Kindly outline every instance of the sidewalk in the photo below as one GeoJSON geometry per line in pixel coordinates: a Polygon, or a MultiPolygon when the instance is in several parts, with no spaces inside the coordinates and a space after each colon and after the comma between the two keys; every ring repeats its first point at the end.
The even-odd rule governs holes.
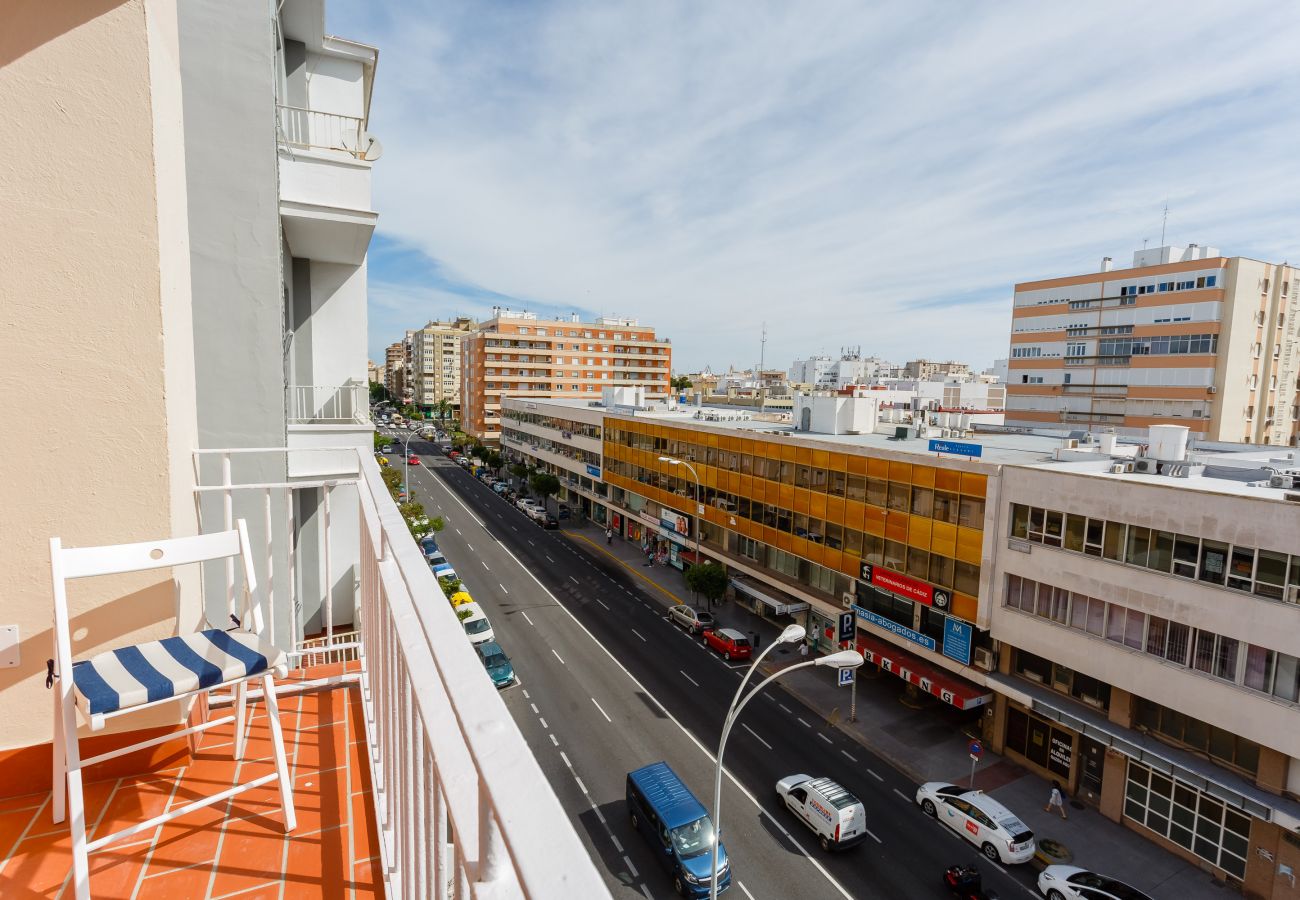
{"type": "MultiPolygon", "coordinates": [[[[887,673],[859,677],[856,692],[856,722],[849,722],[851,689],[837,686],[834,672],[812,668],[793,672],[780,685],[837,728],[890,763],[914,782],[939,781],[969,785],[972,766],[967,751],[971,735],[978,733],[981,709],[964,712],[925,695],[914,705],[903,704],[905,682],[887,673]]],[[[1042,811],[1050,791],[1050,782],[987,749],[976,766],[975,784],[1015,812],[1042,839],[1055,840],[1070,848],[1074,863],[1125,881],[1157,898],[1176,897],[1180,900],[1222,899],[1230,891],[1208,874],[1092,809],[1069,805],[1068,821],[1042,811]]],[[[648,566],[640,547],[617,537],[607,545],[604,530],[592,524],[571,525],[566,521],[562,532],[587,552],[618,562],[664,605],[695,602],[681,572],[669,566],[648,566]]],[[[758,649],[769,646],[781,629],[729,601],[712,610],[721,624],[758,638],[758,649]]],[[[776,648],[762,665],[768,674],[801,660],[797,646],[776,648]]]]}

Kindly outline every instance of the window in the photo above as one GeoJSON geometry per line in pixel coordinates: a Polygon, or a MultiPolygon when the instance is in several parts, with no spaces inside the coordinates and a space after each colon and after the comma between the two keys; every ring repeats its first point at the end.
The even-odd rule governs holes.
{"type": "Polygon", "coordinates": [[[1250,817],[1189,785],[1155,771],[1131,759],[1128,764],[1125,792],[1124,816],[1181,846],[1239,879],[1244,879],[1249,842],[1250,817]]]}

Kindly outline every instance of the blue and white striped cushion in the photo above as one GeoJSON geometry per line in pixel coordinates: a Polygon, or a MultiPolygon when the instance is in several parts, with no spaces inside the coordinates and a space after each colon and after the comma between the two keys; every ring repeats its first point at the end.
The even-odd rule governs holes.
{"type": "Polygon", "coordinates": [[[283,653],[254,634],[239,631],[229,632],[213,629],[194,634],[168,638],[105,652],[73,666],[73,677],[79,704],[90,714],[100,714],[125,709],[274,669],[283,675],[287,669],[283,653]]]}

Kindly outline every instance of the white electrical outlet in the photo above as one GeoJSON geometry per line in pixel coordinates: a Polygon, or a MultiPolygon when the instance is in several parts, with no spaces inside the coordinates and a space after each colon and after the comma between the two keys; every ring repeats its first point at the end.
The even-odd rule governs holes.
{"type": "Polygon", "coordinates": [[[0,626],[0,667],[16,667],[20,664],[19,641],[19,628],[16,624],[7,626],[0,626]]]}

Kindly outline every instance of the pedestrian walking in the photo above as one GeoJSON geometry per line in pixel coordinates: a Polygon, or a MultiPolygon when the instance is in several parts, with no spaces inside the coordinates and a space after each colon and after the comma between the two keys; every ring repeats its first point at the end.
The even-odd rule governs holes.
{"type": "Polygon", "coordinates": [[[1044,808],[1044,812],[1049,812],[1054,808],[1058,809],[1063,820],[1069,818],[1065,812],[1063,794],[1059,782],[1053,780],[1048,804],[1044,808]]]}
{"type": "Polygon", "coordinates": [[[800,653],[802,657],[807,658],[809,651],[809,646],[807,642],[801,643],[800,653]]]}
{"type": "Polygon", "coordinates": [[[612,528],[607,527],[605,534],[607,541],[607,545],[612,545],[612,539],[613,535],[612,528]]]}

